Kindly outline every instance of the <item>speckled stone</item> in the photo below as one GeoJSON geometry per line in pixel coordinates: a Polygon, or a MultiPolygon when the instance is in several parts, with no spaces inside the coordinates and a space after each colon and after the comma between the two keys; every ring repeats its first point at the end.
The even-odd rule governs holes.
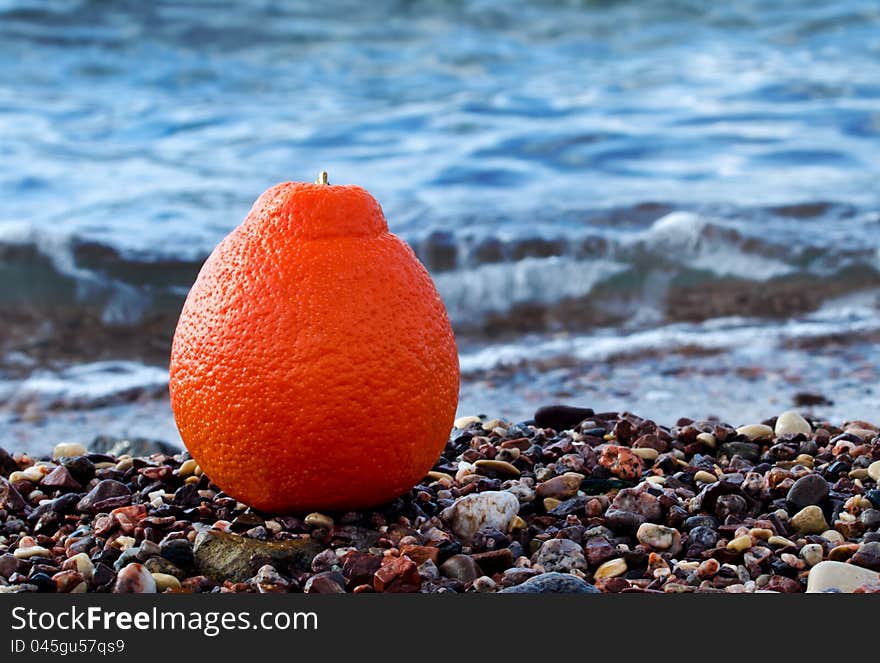
{"type": "Polygon", "coordinates": [[[535,576],[518,585],[502,589],[500,593],[600,593],[596,587],[573,575],[555,572],[550,572],[535,576]]]}
{"type": "Polygon", "coordinates": [[[487,491],[480,493],[470,494],[459,499],[440,514],[442,518],[458,536],[468,542],[478,530],[491,527],[503,532],[508,531],[512,519],[519,512],[519,501],[516,496],[509,492],[503,491],[487,491]]]}

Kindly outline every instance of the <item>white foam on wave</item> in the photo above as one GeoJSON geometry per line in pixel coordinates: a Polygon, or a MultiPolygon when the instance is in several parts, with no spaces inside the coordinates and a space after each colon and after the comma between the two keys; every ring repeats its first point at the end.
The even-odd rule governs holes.
{"type": "Polygon", "coordinates": [[[786,341],[810,339],[830,334],[861,333],[880,330],[880,314],[867,297],[834,302],[810,315],[780,323],[769,323],[756,319],[737,317],[717,318],[698,324],[684,323],[643,330],[627,334],[617,330],[603,330],[594,334],[548,338],[530,338],[514,343],[492,345],[460,355],[460,368],[464,374],[513,366],[559,357],[564,357],[583,362],[600,362],[619,355],[633,355],[653,351],[675,352],[684,348],[700,348],[706,350],[733,350],[746,354],[759,354],[771,351],[786,341]]]}
{"type": "Polygon", "coordinates": [[[96,301],[101,303],[101,321],[109,325],[130,324],[141,319],[150,304],[150,295],[132,285],[106,278],[99,274],[77,266],[74,249],[77,239],[76,235],[61,229],[48,229],[21,222],[0,222],[0,243],[21,246],[32,246],[47,259],[58,274],[71,280],[75,285],[77,301],[96,301]]]}
{"type": "Polygon", "coordinates": [[[154,392],[167,387],[169,376],[167,370],[158,367],[148,366],[132,361],[102,361],[76,365],[58,371],[42,370],[36,371],[16,386],[13,400],[36,400],[46,403],[56,403],[75,404],[82,406],[107,400],[120,395],[137,391],[154,392]]]}
{"type": "Polygon", "coordinates": [[[676,211],[659,218],[646,230],[635,238],[634,243],[642,245],[651,253],[666,252],[689,267],[704,270],[720,276],[731,276],[756,280],[766,280],[793,272],[793,267],[782,260],[748,252],[728,237],[710,232],[720,226],[720,221],[710,219],[696,213],[687,211],[676,211]]]}
{"type": "Polygon", "coordinates": [[[557,302],[570,298],[578,298],[589,294],[598,283],[624,270],[626,265],[609,260],[577,260],[562,255],[542,258],[529,257],[515,262],[493,263],[434,275],[434,280],[453,321],[468,321],[492,313],[504,313],[519,304],[557,302]]]}

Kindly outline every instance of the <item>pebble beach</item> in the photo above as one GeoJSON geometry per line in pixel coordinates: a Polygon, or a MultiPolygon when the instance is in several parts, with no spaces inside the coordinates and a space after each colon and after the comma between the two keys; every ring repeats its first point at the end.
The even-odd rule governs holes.
{"type": "Polygon", "coordinates": [[[98,438],[90,445],[63,442],[42,458],[0,449],[0,593],[34,592],[173,593],[468,593],[880,593],[880,427],[867,421],[829,422],[788,411],[770,419],[735,426],[720,421],[680,419],[668,427],[626,412],[596,412],[588,408],[557,405],[538,408],[532,419],[517,423],[484,416],[460,417],[433,469],[410,492],[388,504],[355,513],[261,514],[220,491],[192,458],[171,445],[143,440],[98,438]]]}

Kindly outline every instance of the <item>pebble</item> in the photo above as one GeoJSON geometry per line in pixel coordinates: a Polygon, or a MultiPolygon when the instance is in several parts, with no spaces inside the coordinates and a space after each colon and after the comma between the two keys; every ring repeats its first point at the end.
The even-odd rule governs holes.
{"type": "Polygon", "coordinates": [[[698,482],[705,483],[714,483],[718,481],[718,479],[716,475],[706,471],[701,470],[694,473],[694,480],[698,482]]]}
{"type": "Polygon", "coordinates": [[[860,586],[867,584],[880,584],[880,573],[843,562],[829,561],[823,561],[813,567],[809,573],[806,593],[832,592],[851,593],[860,586]]]}
{"type": "MultiPolygon", "coordinates": [[[[338,572],[330,571],[324,571],[317,574],[308,579],[303,589],[304,593],[315,594],[340,594],[345,593],[345,579],[343,575],[338,572]]],[[[278,587],[279,583],[276,581],[273,586],[278,587]]]]}
{"type": "Polygon", "coordinates": [[[743,552],[752,547],[753,543],[752,537],[748,534],[736,537],[727,543],[727,550],[738,552],[743,552]]]}
{"type": "Polygon", "coordinates": [[[792,435],[801,434],[809,436],[812,432],[812,428],[808,421],[797,412],[792,410],[782,414],[777,418],[774,430],[776,437],[781,437],[785,435],[792,435]]]}
{"type": "Polygon", "coordinates": [[[880,459],[870,464],[867,469],[868,476],[876,482],[880,484],[880,459]]]}
{"type": "Polygon", "coordinates": [[[464,583],[469,583],[482,575],[480,568],[470,555],[459,554],[452,556],[440,565],[440,572],[446,577],[456,579],[464,583]]]}
{"type": "MultiPolygon", "coordinates": [[[[253,582],[259,594],[288,593],[289,583],[278,572],[271,564],[264,564],[258,570],[254,577],[253,582]]],[[[313,581],[317,578],[321,577],[322,573],[309,579],[313,581]]]]}
{"type": "Polygon", "coordinates": [[[94,564],[86,553],[79,553],[65,560],[65,567],[68,565],[82,575],[84,579],[91,580],[94,572],[94,564]]]}
{"type": "Polygon", "coordinates": [[[736,429],[736,433],[746,438],[751,441],[762,440],[769,440],[773,438],[774,434],[774,430],[768,426],[763,424],[750,424],[736,429]]]}
{"type": "Polygon", "coordinates": [[[863,542],[850,560],[855,565],[873,570],[874,571],[880,572],[880,541],[863,542]]]}
{"type": "Polygon", "coordinates": [[[477,460],[474,464],[475,471],[479,474],[492,477],[515,478],[520,476],[520,471],[512,464],[506,461],[494,460],[477,460]]]}
{"type": "Polygon", "coordinates": [[[179,590],[181,586],[179,579],[173,575],[153,572],[151,574],[156,586],[156,591],[160,593],[170,589],[171,590],[179,590]]]}
{"type": "Polygon", "coordinates": [[[197,462],[193,459],[188,459],[182,463],[178,469],[178,476],[185,478],[194,475],[198,466],[197,462]]]}
{"type": "Polygon", "coordinates": [[[520,584],[502,589],[499,593],[599,593],[598,589],[584,580],[571,574],[554,572],[548,572],[530,578],[520,584]]]}
{"type": "Polygon", "coordinates": [[[622,558],[617,558],[608,561],[600,565],[594,573],[594,578],[596,580],[616,577],[626,573],[628,567],[626,561],[622,558]]]}
{"type": "Polygon", "coordinates": [[[44,557],[51,557],[52,555],[51,551],[42,546],[35,545],[22,548],[20,547],[13,552],[14,556],[19,559],[28,559],[35,556],[44,557]]]}
{"type": "Polygon", "coordinates": [[[185,570],[193,567],[195,563],[195,559],[192,545],[187,539],[173,539],[163,541],[160,545],[160,555],[171,563],[180,568],[185,570]]]}
{"type": "Polygon", "coordinates": [[[0,451],[0,552],[0,591],[72,592],[145,589],[180,592],[471,592],[522,591],[687,592],[801,592],[813,569],[828,561],[875,572],[880,566],[880,490],[868,470],[880,455],[875,427],[858,421],[850,425],[872,433],[858,437],[824,421],[809,431],[797,417],[785,413],[776,418],[776,438],[738,434],[722,422],[681,420],[669,428],[631,414],[599,413],[560,429],[480,417],[453,431],[441,457],[414,489],[384,506],[347,513],[265,516],[219,491],[185,453],[155,449],[152,457],[95,453],[44,461],[0,451]]]}
{"type": "Polygon", "coordinates": [[[818,534],[828,529],[829,527],[821,508],[817,506],[814,505],[803,508],[791,518],[790,522],[795,531],[804,534],[818,534]]]}
{"type": "Polygon", "coordinates": [[[507,533],[512,520],[517,514],[519,510],[519,500],[512,493],[504,491],[486,491],[481,493],[470,494],[458,499],[454,504],[444,510],[441,514],[442,519],[447,522],[452,530],[465,541],[469,541],[477,531],[487,527],[491,527],[507,533]]]}
{"type": "Polygon", "coordinates": [[[634,481],[640,477],[643,470],[643,464],[641,458],[635,454],[633,450],[627,447],[608,444],[602,450],[599,460],[599,464],[607,469],[613,474],[623,480],[634,481]]]}
{"type": "Polygon", "coordinates": [[[481,419],[476,416],[465,416],[456,419],[453,424],[454,428],[462,430],[473,424],[477,423],[481,423],[481,419]]]}
{"type": "MultiPolygon", "coordinates": [[[[123,506],[131,502],[131,491],[126,485],[118,481],[110,479],[106,479],[101,481],[78,502],[76,506],[77,511],[85,513],[96,513],[96,504],[99,508],[107,502],[112,502],[111,508],[123,506]]],[[[108,507],[107,511],[112,510],[108,507]]]]}
{"type": "Polygon", "coordinates": [[[329,529],[333,529],[334,522],[332,518],[324,514],[317,512],[311,512],[304,518],[304,522],[307,526],[312,527],[329,529]]]}
{"type": "Polygon", "coordinates": [[[696,435],[696,440],[700,442],[705,446],[711,449],[715,449],[717,445],[717,440],[714,434],[703,432],[696,435]]]}
{"type": "Polygon", "coordinates": [[[40,483],[43,488],[59,488],[65,490],[81,490],[81,484],[76,480],[65,466],[60,465],[43,477],[40,483]]]}
{"type": "Polygon", "coordinates": [[[374,573],[373,582],[374,589],[378,592],[395,593],[409,593],[418,592],[421,587],[421,578],[416,564],[411,560],[405,557],[384,557],[378,570],[374,573]]]}
{"type": "Polygon", "coordinates": [[[57,460],[63,457],[72,457],[83,456],[87,454],[87,449],[82,444],[74,442],[58,443],[53,449],[52,459],[57,461],[57,460]]]}
{"type": "Polygon", "coordinates": [[[636,536],[639,542],[652,548],[658,550],[672,550],[674,555],[681,547],[681,536],[678,530],[660,525],[649,523],[644,523],[638,527],[636,536]]]}
{"type": "Polygon", "coordinates": [[[832,543],[840,544],[845,542],[845,538],[841,533],[836,530],[830,529],[822,532],[821,535],[822,537],[832,543]]]}
{"type": "Polygon", "coordinates": [[[806,564],[812,567],[816,565],[822,561],[824,556],[824,549],[820,544],[810,543],[812,544],[807,544],[802,547],[799,553],[800,558],[803,559],[806,564]]]}
{"type": "Polygon", "coordinates": [[[495,593],[498,588],[497,584],[490,576],[482,576],[473,581],[472,586],[473,590],[479,593],[495,593]]]}
{"type": "Polygon", "coordinates": [[[792,509],[801,509],[808,506],[821,504],[828,497],[830,488],[828,482],[823,478],[817,474],[809,474],[796,480],[789,490],[786,496],[786,502],[792,509]]]}
{"type": "Polygon", "coordinates": [[[157,593],[157,584],[153,576],[142,564],[134,562],[129,564],[121,569],[118,573],[114,589],[114,593],[157,593]]]}
{"type": "Polygon", "coordinates": [[[534,420],[537,426],[541,428],[548,428],[559,431],[565,430],[573,428],[586,419],[594,415],[594,411],[589,408],[585,408],[562,405],[543,406],[537,410],[534,415],[534,420]]]}
{"type": "Polygon", "coordinates": [[[778,535],[775,535],[768,538],[768,544],[772,545],[790,547],[796,547],[795,543],[789,539],[778,535]]]}
{"type": "Polygon", "coordinates": [[[633,448],[632,450],[634,454],[635,454],[644,460],[648,460],[651,461],[655,460],[659,457],[659,453],[656,449],[649,447],[643,447],[641,448],[633,448]]]}
{"type": "Polygon", "coordinates": [[[569,539],[558,538],[547,540],[542,544],[535,557],[535,563],[540,564],[547,572],[556,572],[567,573],[573,570],[586,571],[588,567],[587,560],[580,545],[569,539]]]}
{"type": "Polygon", "coordinates": [[[535,489],[535,495],[542,498],[549,497],[561,500],[565,500],[577,494],[585,475],[572,472],[567,472],[563,474],[552,478],[538,485],[535,489]]]}

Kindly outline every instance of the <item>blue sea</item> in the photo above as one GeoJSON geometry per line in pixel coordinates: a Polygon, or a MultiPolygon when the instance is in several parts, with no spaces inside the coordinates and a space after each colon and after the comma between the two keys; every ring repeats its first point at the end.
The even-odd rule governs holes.
{"type": "Polygon", "coordinates": [[[460,411],[526,419],[538,405],[561,402],[637,412],[671,425],[677,418],[716,416],[735,424],[756,421],[793,406],[836,419],[878,419],[880,309],[880,3],[860,0],[709,3],[695,1],[241,2],[0,0],[0,445],[44,451],[60,438],[88,440],[100,433],[178,439],[166,398],[168,342],[184,296],[211,247],[242,220],[260,192],[281,180],[311,180],[323,169],[334,183],[359,183],[380,200],[392,230],[410,242],[438,284],[457,332],[463,375],[460,411]]]}

